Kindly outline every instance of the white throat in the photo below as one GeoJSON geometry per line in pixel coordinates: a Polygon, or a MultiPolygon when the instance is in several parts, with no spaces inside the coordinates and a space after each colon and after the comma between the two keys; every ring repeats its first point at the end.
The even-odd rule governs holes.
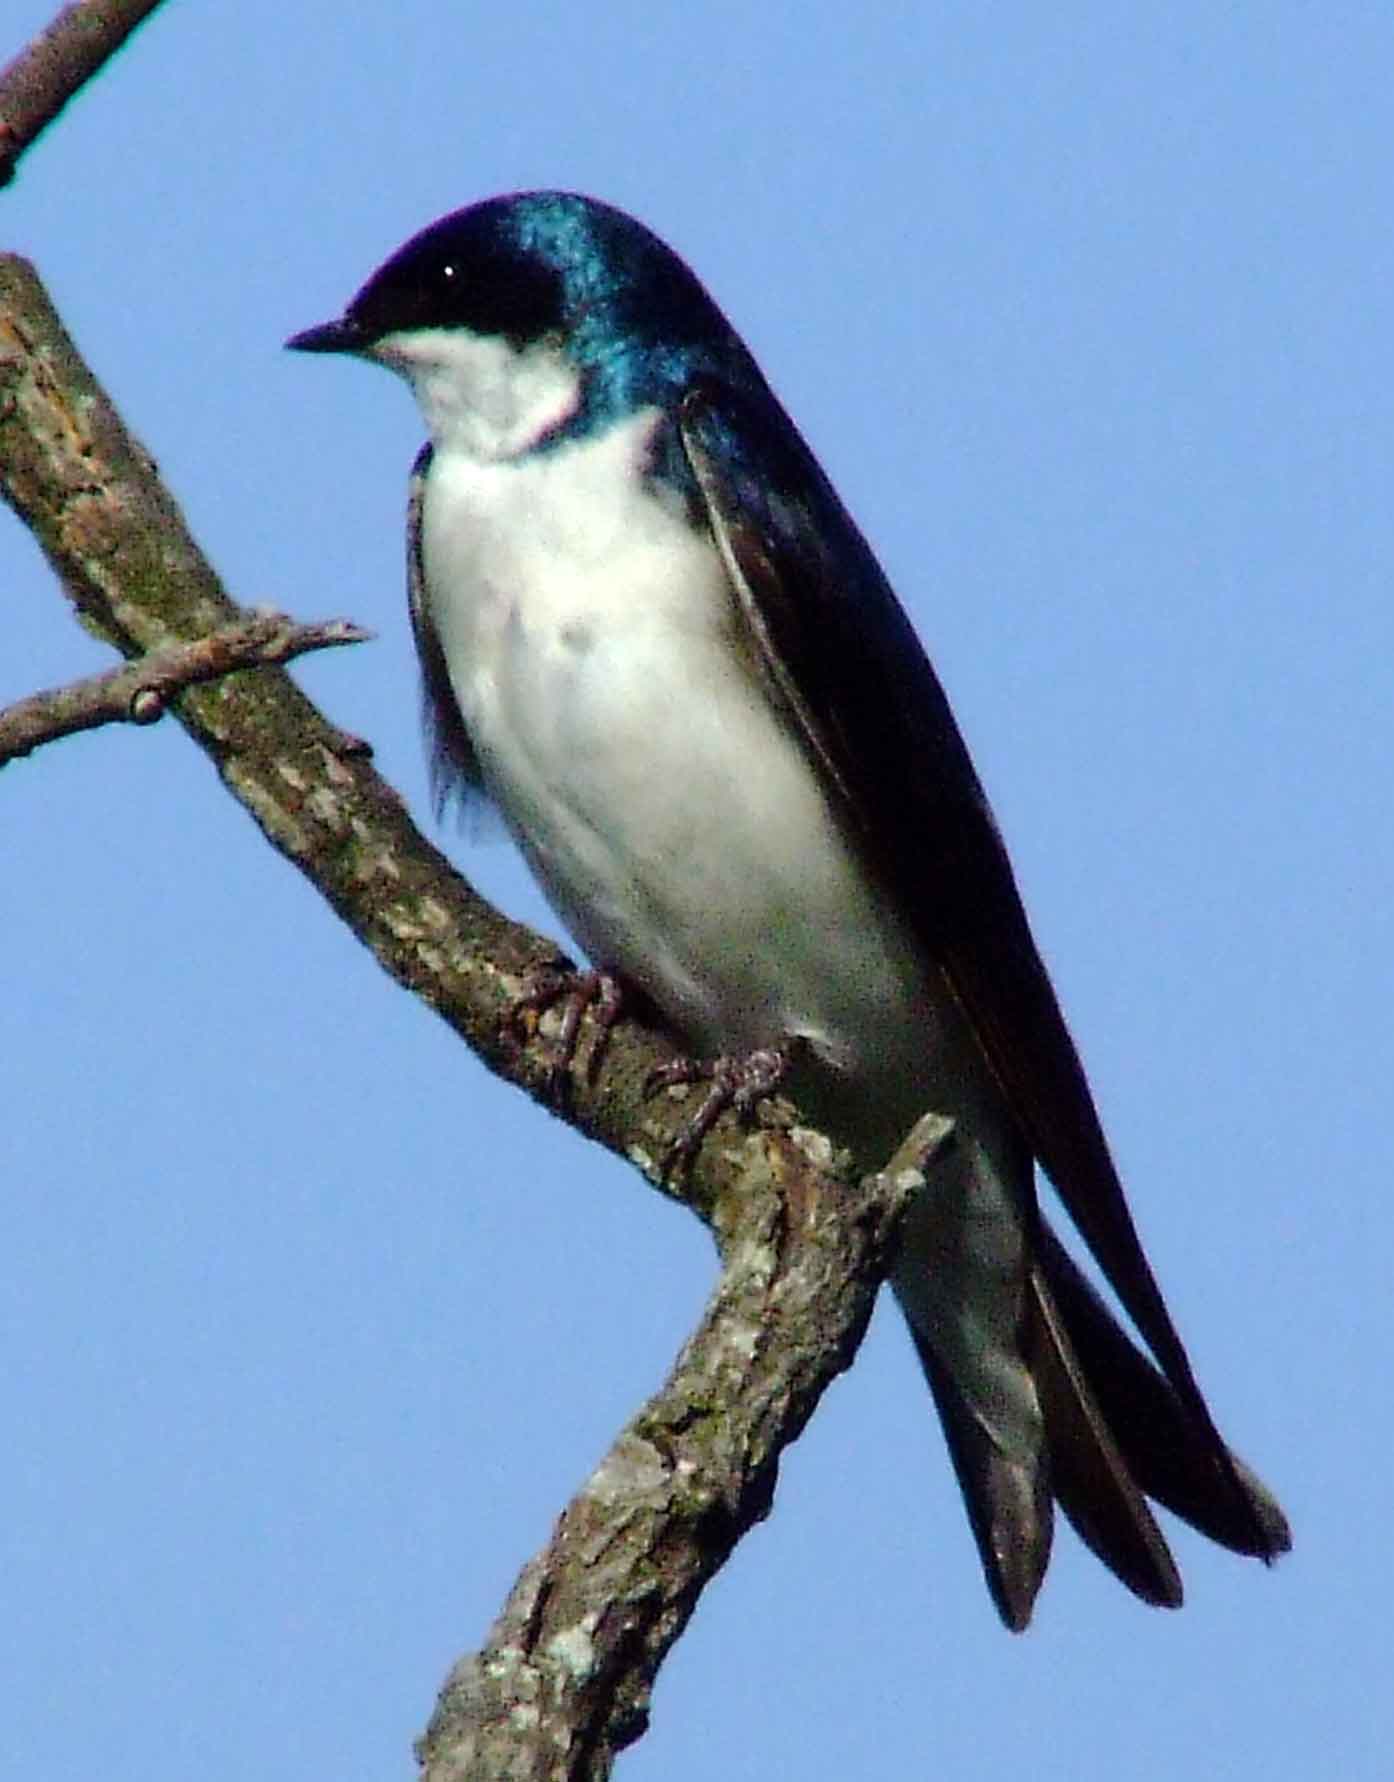
{"type": "Polygon", "coordinates": [[[581,392],[580,374],[554,341],[544,340],[519,348],[501,336],[477,336],[464,329],[413,329],[388,335],[374,345],[371,356],[410,382],[436,449],[444,453],[455,453],[481,464],[517,458],[578,409],[581,392]]]}

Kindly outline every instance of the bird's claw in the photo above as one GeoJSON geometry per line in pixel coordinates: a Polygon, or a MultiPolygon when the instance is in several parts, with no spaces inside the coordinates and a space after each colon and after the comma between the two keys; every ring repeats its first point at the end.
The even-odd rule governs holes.
{"type": "Polygon", "coordinates": [[[522,1037],[529,1037],[525,1019],[530,1013],[539,1017],[555,1007],[560,1009],[558,1028],[551,1042],[546,1084],[548,1098],[558,1107],[565,1105],[571,1072],[578,1054],[583,1020],[589,1010],[596,1029],[585,1069],[586,1081],[592,1080],[609,1035],[623,1011],[624,994],[620,982],[609,974],[592,970],[577,971],[561,967],[545,967],[538,971],[509,1011],[508,1022],[522,1037]]]}
{"type": "Polygon", "coordinates": [[[723,1055],[709,1061],[680,1057],[654,1069],[645,1081],[647,1094],[662,1088],[705,1081],[710,1086],[704,1100],[676,1134],[664,1160],[664,1175],[669,1175],[693,1156],[718,1119],[728,1108],[744,1116],[762,1099],[778,1089],[789,1069],[789,1053],[781,1047],[767,1047],[742,1055],[723,1055]]]}

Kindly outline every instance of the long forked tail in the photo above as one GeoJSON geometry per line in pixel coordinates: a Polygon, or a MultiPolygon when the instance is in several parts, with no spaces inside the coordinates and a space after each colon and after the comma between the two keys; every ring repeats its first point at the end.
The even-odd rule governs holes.
{"type": "Polygon", "coordinates": [[[1045,1439],[1036,1463],[1003,1452],[922,1335],[911,1325],[912,1336],[936,1401],[991,1593],[1005,1624],[1015,1631],[1026,1627],[1048,1562],[1052,1539],[1052,1505],[1056,1499],[1083,1540],[1135,1595],[1151,1605],[1179,1607],[1183,1596],[1179,1572],[1147,1501],[1154,1499],[1227,1548],[1270,1561],[1291,1546],[1288,1524],[1272,1494],[1242,1461],[1230,1456],[1248,1505],[1236,1505],[1233,1478],[1218,1467],[1209,1432],[1200,1428],[1164,1376],[1125,1333],[1096,1291],[1042,1220],[1023,1313],[1023,1358],[1035,1384],[1045,1439]]]}
{"type": "MultiPolygon", "coordinates": [[[[1133,1481],[1142,1493],[1167,1507],[1214,1541],[1236,1552],[1272,1561],[1291,1547],[1290,1527],[1276,1499],[1244,1462],[1231,1453],[1229,1458],[1248,1504],[1236,1505],[1230,1478],[1220,1472],[1210,1447],[1166,1379],[1127,1336],[1088,1279],[1041,1220],[1035,1274],[1054,1303],[1067,1340],[1093,1400],[1133,1481]]],[[[1062,1489],[1061,1503],[1087,1541],[1091,1538],[1062,1489]]],[[[1110,1551],[1100,1555],[1129,1583],[1110,1551]]],[[[1053,1458],[1057,1447],[1048,1414],[1047,1430],[1053,1458]]]]}

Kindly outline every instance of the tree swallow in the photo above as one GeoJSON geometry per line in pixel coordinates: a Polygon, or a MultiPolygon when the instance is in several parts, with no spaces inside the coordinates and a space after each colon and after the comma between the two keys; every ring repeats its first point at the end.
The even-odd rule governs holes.
{"type": "Polygon", "coordinates": [[[585,196],[543,191],[494,198],[442,218],[409,241],[368,280],[339,319],[295,335],[293,349],[353,354],[395,370],[412,386],[430,436],[412,471],[409,552],[410,611],[423,671],[437,791],[492,800],[564,924],[597,967],[640,989],[699,1056],[787,1049],[798,1103],[867,1168],[879,1167],[918,1116],[931,1109],[954,1120],[955,1141],[913,1210],[891,1279],[937,1405],[994,1602],[1009,1628],[1025,1627],[1047,1565],[1056,1499],[1087,1544],[1147,1603],[1179,1606],[1182,1583],[1147,1500],[1156,1499],[1224,1546],[1271,1561],[1290,1541],[1276,1500],[1221,1440],[1138,1238],[1080,1061],[1034,942],[1000,835],[938,678],[867,544],[742,342],[687,265],[635,219],[585,196]],[[1152,1357],[1144,1356],[1045,1222],[1036,1202],[1036,1166],[1048,1177],[1152,1357]]]}

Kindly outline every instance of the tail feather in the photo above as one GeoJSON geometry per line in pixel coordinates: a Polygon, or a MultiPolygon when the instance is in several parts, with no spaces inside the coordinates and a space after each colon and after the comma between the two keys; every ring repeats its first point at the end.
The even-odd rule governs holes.
{"type": "Polygon", "coordinates": [[[1289,1527],[1274,1497],[1246,1465],[1226,1449],[1217,1457],[1208,1427],[1201,1428],[1177,1392],[1122,1328],[1100,1296],[1042,1218],[1038,1220],[1020,1330],[1020,1362],[1029,1373],[1040,1412],[1041,1444],[1009,1453],[992,1424],[915,1320],[909,1328],[935,1400],[992,1599],[1009,1630],[1026,1628],[1051,1555],[1055,1499],[1084,1541],[1130,1590],[1150,1605],[1179,1607],[1184,1596],[1179,1572],[1147,1500],[1152,1498],[1231,1551],[1272,1560],[1290,1547],[1289,1527]]]}
{"type": "Polygon", "coordinates": [[[1041,1267],[1031,1269],[1031,1365],[1040,1398],[1047,1439],[1053,1489],[1076,1531],[1101,1560],[1141,1599],[1156,1606],[1179,1608],[1183,1599],[1182,1582],[1169,1548],[1091,1390],[1090,1379],[1077,1356],[1041,1267]]]}
{"type": "Polygon", "coordinates": [[[1220,1468],[1210,1443],[1167,1380],[1126,1335],[1088,1279],[1042,1220],[1037,1245],[1038,1271],[1047,1280],[1070,1344],[1129,1472],[1143,1492],[1228,1549],[1271,1562],[1292,1545],[1289,1525],[1273,1495],[1241,1460],[1230,1454],[1233,1472],[1220,1468]],[[1237,1479],[1247,1501],[1236,1505],[1233,1480],[1237,1479]]]}
{"type": "Polygon", "coordinates": [[[1031,1461],[1018,1461],[1005,1454],[973,1412],[968,1401],[914,1324],[908,1326],[937,1407],[991,1596],[1005,1625],[1013,1632],[1026,1628],[1049,1561],[1053,1535],[1053,1498],[1043,1452],[1031,1461]]]}

